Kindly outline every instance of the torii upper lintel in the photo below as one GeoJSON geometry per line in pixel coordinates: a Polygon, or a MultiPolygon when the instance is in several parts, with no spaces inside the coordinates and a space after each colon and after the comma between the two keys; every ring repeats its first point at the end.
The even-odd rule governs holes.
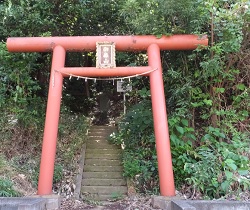
{"type": "Polygon", "coordinates": [[[53,51],[54,47],[58,45],[62,46],[66,51],[76,52],[77,51],[96,51],[96,42],[115,42],[117,51],[145,51],[152,44],[157,44],[161,50],[191,50],[196,49],[198,45],[207,45],[208,41],[207,36],[187,35],[183,35],[163,36],[160,38],[150,35],[142,35],[140,36],[80,36],[72,37],[74,36],[66,37],[13,37],[7,39],[7,47],[10,52],[48,52],[53,51]]]}

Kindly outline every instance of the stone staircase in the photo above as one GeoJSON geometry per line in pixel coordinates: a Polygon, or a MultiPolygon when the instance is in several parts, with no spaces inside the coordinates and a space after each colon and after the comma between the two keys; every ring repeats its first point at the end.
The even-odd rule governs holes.
{"type": "Polygon", "coordinates": [[[83,170],[83,177],[82,182],[81,193],[83,198],[89,200],[111,200],[120,198],[127,194],[127,185],[126,180],[122,177],[123,169],[121,163],[121,148],[115,145],[110,144],[107,140],[111,133],[115,132],[116,127],[102,126],[92,126],[89,131],[88,138],[86,145],[85,158],[83,170]]]}

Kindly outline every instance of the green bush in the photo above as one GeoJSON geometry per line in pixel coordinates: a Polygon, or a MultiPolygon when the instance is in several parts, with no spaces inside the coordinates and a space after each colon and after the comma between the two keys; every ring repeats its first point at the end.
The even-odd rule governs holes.
{"type": "MultiPolygon", "coordinates": [[[[189,121],[178,116],[171,116],[169,119],[169,126],[173,165],[176,185],[178,189],[188,187],[194,194],[198,193],[209,198],[218,198],[232,192],[239,192],[250,189],[249,168],[249,152],[247,149],[250,142],[248,134],[243,134],[239,132],[232,138],[225,135],[221,129],[209,126],[204,132],[205,133],[202,137],[198,137],[193,128],[189,127],[189,121]]],[[[125,147],[123,155],[124,176],[130,178],[134,183],[139,192],[156,193],[159,191],[159,182],[155,144],[155,139],[153,134],[153,125],[150,101],[144,101],[132,107],[119,125],[119,132],[111,136],[111,141],[117,144],[123,144],[125,147]]]]}
{"type": "Polygon", "coordinates": [[[130,108],[132,110],[128,112],[123,120],[119,123],[119,132],[111,137],[111,141],[117,144],[124,144],[125,147],[123,155],[124,175],[126,177],[131,178],[137,188],[141,192],[159,192],[159,184],[156,155],[155,144],[155,139],[153,134],[153,124],[151,106],[151,101],[145,99],[140,103],[130,108]]]}
{"type": "Polygon", "coordinates": [[[243,135],[238,135],[239,139],[232,139],[229,143],[221,140],[226,138],[225,134],[218,128],[209,127],[208,133],[203,136],[202,141],[202,145],[196,148],[197,155],[193,162],[188,162],[185,164],[184,171],[188,176],[186,179],[188,185],[192,187],[192,191],[195,192],[200,193],[210,198],[218,198],[227,195],[228,193],[245,191],[250,189],[250,184],[249,157],[249,151],[246,151],[246,149],[249,145],[250,141],[248,136],[248,138],[240,139],[247,136],[243,135]]]}

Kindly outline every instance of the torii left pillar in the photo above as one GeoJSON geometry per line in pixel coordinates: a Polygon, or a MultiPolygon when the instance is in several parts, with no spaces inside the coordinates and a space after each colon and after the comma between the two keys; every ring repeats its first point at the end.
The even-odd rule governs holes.
{"type": "Polygon", "coordinates": [[[137,74],[143,74],[150,77],[150,85],[155,134],[158,165],[160,184],[160,191],[163,196],[175,196],[174,178],[173,174],[171,153],[164,90],[160,54],[160,50],[192,50],[198,47],[198,45],[208,45],[208,39],[205,37],[201,37],[194,35],[174,35],[169,37],[164,36],[158,40],[155,36],[100,36],[66,37],[38,37],[8,38],[7,43],[8,50],[12,52],[46,52],[53,51],[52,65],[51,69],[48,99],[42,151],[38,187],[38,195],[48,195],[52,193],[52,186],[58,128],[62,90],[63,78],[70,75],[74,75],[86,77],[98,77],[129,76],[137,74]],[[64,67],[65,57],[66,51],[95,51],[96,47],[96,42],[115,42],[117,51],[148,51],[148,66],[136,67],[120,67],[109,69],[100,69],[93,67],[64,67]],[[145,74],[153,69],[149,74],[145,74]]]}
{"type": "Polygon", "coordinates": [[[41,158],[39,178],[38,189],[38,194],[44,195],[51,194],[52,187],[51,186],[53,181],[54,165],[56,153],[56,142],[58,131],[59,120],[60,112],[60,106],[62,94],[63,77],[61,73],[54,70],[64,67],[66,52],[64,48],[60,46],[56,46],[53,50],[52,64],[50,78],[48,98],[45,124],[41,158]]]}

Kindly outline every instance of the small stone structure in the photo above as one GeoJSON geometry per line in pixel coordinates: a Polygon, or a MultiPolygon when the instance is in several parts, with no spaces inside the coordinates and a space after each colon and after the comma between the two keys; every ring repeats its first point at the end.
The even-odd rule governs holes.
{"type": "Polygon", "coordinates": [[[167,210],[250,210],[250,202],[233,201],[221,200],[212,201],[206,200],[185,200],[177,196],[171,197],[158,196],[154,196],[152,199],[152,204],[153,208],[167,210]]]}

